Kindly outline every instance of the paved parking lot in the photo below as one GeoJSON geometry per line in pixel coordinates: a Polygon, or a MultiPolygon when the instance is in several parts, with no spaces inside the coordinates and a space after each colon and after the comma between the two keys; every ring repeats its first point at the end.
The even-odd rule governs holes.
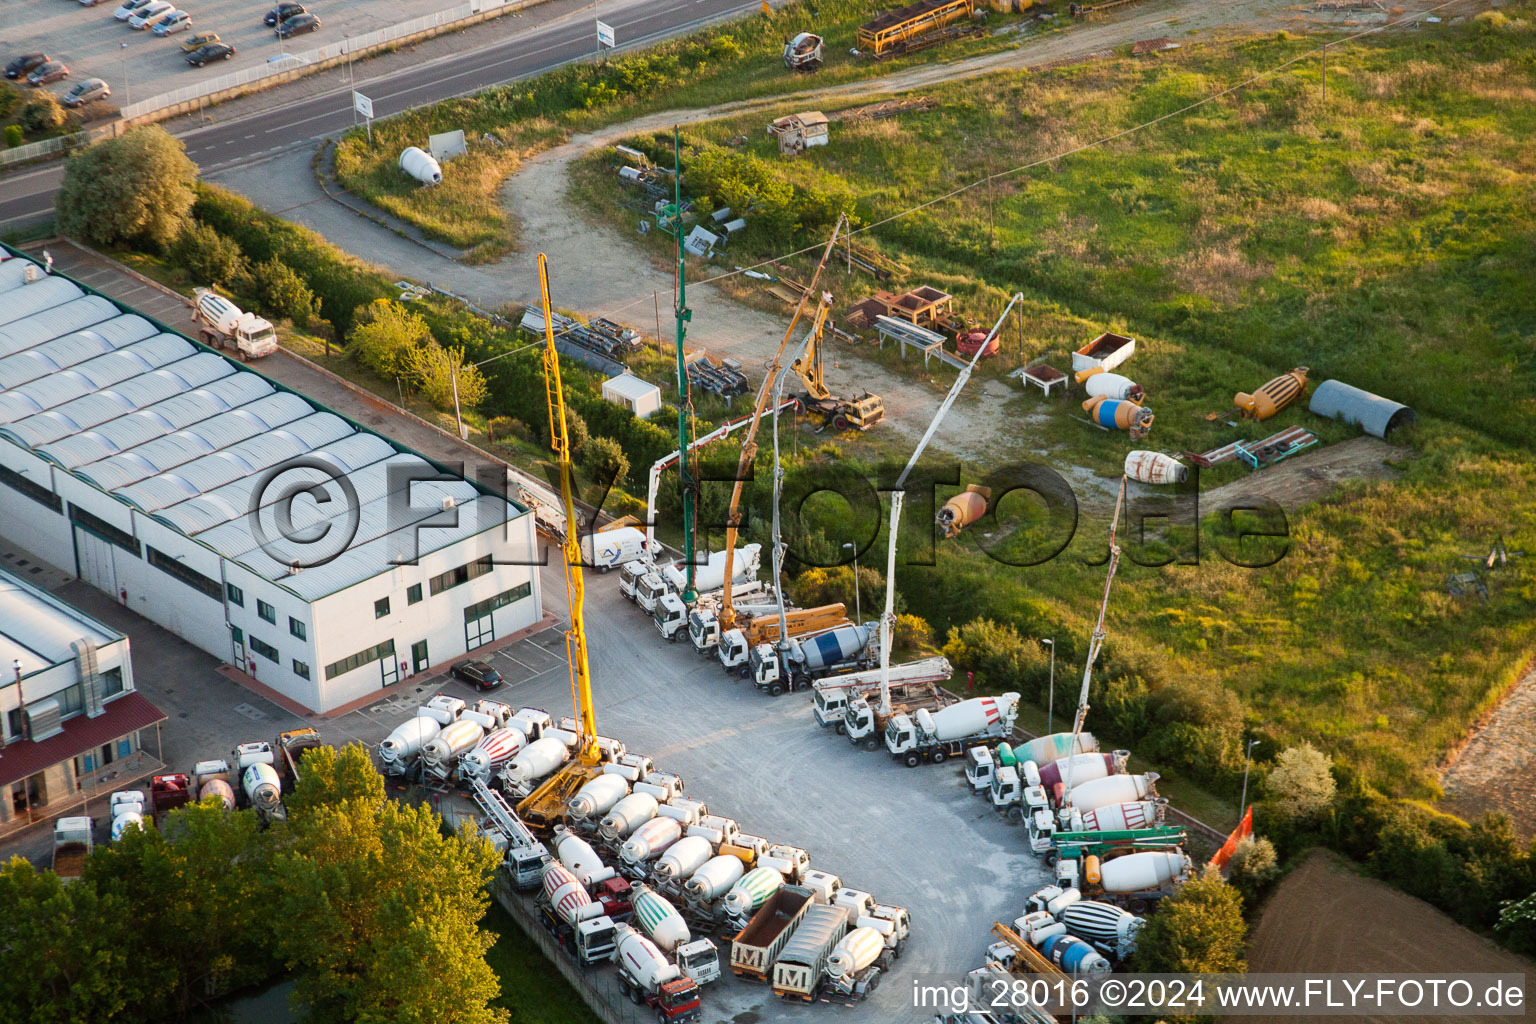
{"type": "Polygon", "coordinates": [[[261,21],[277,0],[187,0],[176,5],[192,15],[192,28],[186,33],[160,38],[148,30],[134,31],[112,17],[120,0],[104,0],[91,7],[69,0],[5,0],[0,5],[0,56],[5,64],[21,53],[42,51],[68,64],[72,78],[46,87],[62,96],[72,82],[96,76],[108,81],[112,98],[85,112],[85,117],[102,116],[122,105],[154,96],[208,77],[260,64],[283,52],[299,53],[398,23],[460,6],[465,0],[315,0],[304,5],[322,19],[322,29],[281,42],[261,21]],[[190,35],[212,31],[238,49],[234,58],[197,69],[184,61],[180,45],[190,35]]]}

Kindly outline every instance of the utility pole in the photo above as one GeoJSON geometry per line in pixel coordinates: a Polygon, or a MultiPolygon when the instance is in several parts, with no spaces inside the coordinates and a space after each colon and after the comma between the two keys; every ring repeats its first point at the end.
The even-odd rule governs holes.
{"type": "Polygon", "coordinates": [[[1248,742],[1245,752],[1245,767],[1242,794],[1238,811],[1238,817],[1240,823],[1246,807],[1246,793],[1251,763],[1251,751],[1260,741],[1256,739],[1248,742]]]}
{"type": "MultiPolygon", "coordinates": [[[[1048,706],[1048,720],[1047,735],[1053,734],[1054,688],[1054,676],[1055,644],[1053,638],[1040,640],[1050,647],[1050,668],[1048,706]]],[[[1068,752],[1070,756],[1076,752],[1068,752]]]]}
{"type": "Polygon", "coordinates": [[[844,543],[842,547],[853,552],[852,564],[853,568],[853,578],[855,586],[856,610],[856,619],[858,624],[862,624],[860,585],[858,574],[857,551],[857,545],[853,543],[844,543]]]}
{"type": "Polygon", "coordinates": [[[686,305],[686,279],[680,184],[680,130],[674,125],[674,200],[670,212],[675,243],[675,282],[676,365],[678,398],[679,471],[682,502],[683,530],[683,547],[686,583],[682,598],[685,604],[692,605],[699,598],[695,583],[697,481],[695,477],[695,464],[690,453],[693,410],[684,349],[687,323],[691,320],[692,312],[686,305]]]}
{"type": "Polygon", "coordinates": [[[450,363],[452,390],[458,435],[461,441],[465,439],[465,433],[461,413],[457,383],[458,367],[457,363],[452,361],[453,357],[450,351],[450,363]]]}

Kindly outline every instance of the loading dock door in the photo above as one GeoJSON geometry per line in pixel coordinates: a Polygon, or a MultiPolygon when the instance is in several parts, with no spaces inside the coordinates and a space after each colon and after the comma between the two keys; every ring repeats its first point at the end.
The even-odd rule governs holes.
{"type": "Polygon", "coordinates": [[[115,545],[76,525],[74,529],[75,546],[77,561],[77,575],[83,580],[117,599],[120,592],[115,570],[115,545]]]}

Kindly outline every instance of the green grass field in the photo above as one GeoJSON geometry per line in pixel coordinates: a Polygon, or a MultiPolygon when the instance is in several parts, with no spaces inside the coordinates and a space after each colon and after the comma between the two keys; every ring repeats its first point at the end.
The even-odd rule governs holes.
{"type": "MultiPolygon", "coordinates": [[[[1445,593],[1445,579],[1503,535],[1511,548],[1536,550],[1536,476],[1528,434],[1536,408],[1536,228],[1536,68],[1529,6],[1457,26],[1377,36],[1329,49],[1328,105],[1322,103],[1319,61],[1310,57],[1245,90],[1099,147],[1033,167],[875,228],[861,239],[914,270],[901,286],[930,283],[953,293],[965,312],[990,321],[1016,289],[1024,292],[1022,328],[1009,327],[991,375],[1044,356],[1063,366],[1066,352],[1104,329],[1137,336],[1137,356],[1124,370],[1144,385],[1158,421],[1149,444],[1162,451],[1197,450],[1301,423],[1332,444],[1358,433],[1294,407],[1272,421],[1235,430],[1203,416],[1297,364],[1412,405],[1420,423],[1392,439],[1415,450],[1393,482],[1355,483],[1291,519],[1290,553],[1271,570],[1235,568],[1207,547],[1200,565],[1125,566],[1116,587],[1104,675],[1157,689],[1174,681],[1238,693],[1250,733],[1283,744],[1305,738],[1326,746],[1394,796],[1435,797],[1434,762],[1505,688],[1536,642],[1527,607],[1536,590],[1536,564],[1522,558],[1492,577],[1490,603],[1456,601],[1445,593]]],[[[1005,74],[930,92],[941,104],[927,113],[843,128],[834,123],[832,145],[786,162],[759,136],[763,114],[711,123],[691,132],[688,162],[734,152],[742,181],[796,186],[808,195],[850,196],[859,222],[876,223],[934,196],[1153,119],[1314,48],[1314,41],[1283,35],[1218,42],[1148,59],[1117,59],[1039,75],[1005,74]]],[[[909,607],[942,628],[983,613],[1040,636],[1046,628],[1086,641],[1103,572],[1082,559],[1104,547],[1103,525],[1084,523],[1064,556],[1042,567],[1009,569],[980,554],[973,537],[943,546],[937,569],[905,569],[900,577],[909,607]]],[[[1127,440],[1085,427],[1074,402],[1045,404],[1035,394],[1010,400],[1017,428],[999,432],[976,476],[1004,458],[1043,449],[1047,464],[1118,476],[1127,440]]],[[[628,216],[598,154],[580,168],[574,193],[618,219],[628,216]]],[[[740,264],[815,242],[807,231],[745,233],[730,259],[740,264]]],[[[856,449],[862,457],[897,454],[873,434],[856,449]]],[[[1234,463],[1204,478],[1212,486],[1248,472],[1234,463]]],[[[1229,777],[1242,769],[1237,749],[1222,754],[1229,777]]]]}
{"type": "MultiPolygon", "coordinates": [[[[907,58],[876,62],[848,57],[857,27],[871,16],[866,0],[801,0],[764,15],[754,15],[599,63],[575,64],[530,80],[418,109],[373,124],[373,143],[360,131],[349,133],[337,147],[336,175],[346,188],[440,240],[475,252],[472,258],[488,258],[509,249],[515,241],[511,224],[499,202],[500,185],[528,157],[574,134],[657,110],[680,109],[782,94],[880,75],[939,57],[982,54],[1013,44],[1009,34],[954,43],[907,58]],[[403,146],[418,144],[431,133],[463,128],[472,143],[467,154],[455,160],[442,185],[425,190],[399,171],[396,161],[403,146]],[[814,30],[824,36],[827,65],[811,79],[785,69],[781,59],[783,40],[803,30],[814,30]]],[[[992,14],[989,23],[997,28],[1017,24],[1017,16],[992,14]]],[[[1061,0],[1054,0],[1043,9],[1065,8],[1061,0]]]]}

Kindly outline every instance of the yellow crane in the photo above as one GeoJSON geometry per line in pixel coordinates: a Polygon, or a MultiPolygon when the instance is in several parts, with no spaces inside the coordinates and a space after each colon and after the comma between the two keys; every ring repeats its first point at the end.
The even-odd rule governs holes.
{"type": "MultiPolygon", "coordinates": [[[[734,627],[738,617],[731,598],[734,553],[740,522],[739,504],[745,480],[752,466],[757,451],[756,434],[786,350],[797,325],[805,310],[807,299],[816,292],[818,282],[840,234],[849,225],[845,214],[839,217],[810,283],[797,304],[790,323],[768,368],[758,392],[749,426],[741,445],[739,463],[728,508],[725,544],[724,583],[718,615],[719,635],[723,638],[726,631],[734,627]]],[[[817,324],[825,321],[825,309],[829,300],[823,293],[818,313],[817,324]]]]}
{"type": "Polygon", "coordinates": [[[867,431],[884,419],[883,399],[867,391],[850,400],[832,394],[824,382],[822,353],[825,327],[830,310],[831,294],[823,293],[804,350],[790,365],[807,390],[800,398],[801,406],[808,412],[821,416],[822,424],[818,432],[830,425],[841,431],[852,429],[867,431]]]}
{"type": "MultiPolygon", "coordinates": [[[[566,801],[586,781],[597,774],[602,756],[597,737],[584,619],[584,585],[579,530],[567,530],[561,546],[569,608],[569,627],[565,632],[572,699],[579,729],[578,746],[572,761],[529,794],[517,807],[518,814],[531,827],[549,829],[563,816],[566,801]]],[[[561,495],[567,523],[576,523],[570,444],[557,349],[555,345],[546,256],[541,252],[537,258],[545,336],[543,364],[550,421],[551,445],[559,466],[561,495]]]]}

